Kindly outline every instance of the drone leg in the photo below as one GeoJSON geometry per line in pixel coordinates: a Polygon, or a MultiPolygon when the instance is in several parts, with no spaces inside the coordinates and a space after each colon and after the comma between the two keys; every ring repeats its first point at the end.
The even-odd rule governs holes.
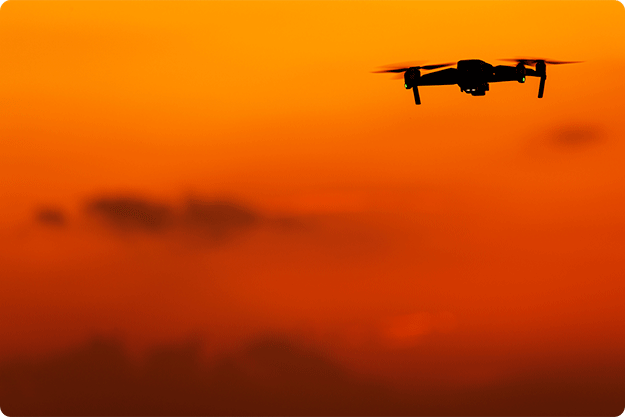
{"type": "Polygon", "coordinates": [[[421,103],[418,88],[417,86],[413,86],[413,90],[415,102],[416,105],[420,105],[421,103]]]}
{"type": "Polygon", "coordinates": [[[546,78],[546,74],[541,76],[539,89],[538,98],[542,98],[544,93],[545,84],[546,78]]]}

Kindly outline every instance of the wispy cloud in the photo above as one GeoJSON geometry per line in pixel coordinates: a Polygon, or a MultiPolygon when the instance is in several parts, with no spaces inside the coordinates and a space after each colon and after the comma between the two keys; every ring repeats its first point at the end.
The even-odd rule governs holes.
{"type": "Polygon", "coordinates": [[[173,220],[173,214],[171,209],[166,205],[145,200],[134,197],[99,197],[88,202],[86,206],[87,212],[101,218],[111,226],[119,229],[128,230],[136,230],[159,231],[171,225],[173,220]]]}
{"type": "MultiPolygon", "coordinates": [[[[215,200],[195,198],[190,199],[178,206],[164,202],[136,196],[102,196],[88,200],[85,205],[85,214],[90,218],[111,229],[128,233],[148,233],[154,235],[169,231],[176,231],[190,237],[204,238],[213,241],[223,241],[253,228],[266,220],[259,212],[235,203],[222,200],[215,200]]],[[[273,223],[279,226],[284,222],[277,220],[273,223]]]]}
{"type": "Polygon", "coordinates": [[[218,240],[226,238],[231,235],[248,229],[258,224],[261,219],[260,214],[255,212],[250,209],[231,203],[222,201],[204,201],[197,199],[193,199],[188,201],[180,218],[181,224],[186,227],[201,234],[204,234],[218,240]]]}
{"type": "Polygon", "coordinates": [[[35,217],[36,221],[42,225],[60,227],[65,226],[67,222],[67,217],[61,209],[52,207],[43,207],[36,210],[35,217]]]}
{"type": "Polygon", "coordinates": [[[552,144],[561,148],[574,149],[583,148],[601,143],[605,138],[605,132],[601,127],[595,124],[575,123],[572,123],[560,126],[553,130],[550,137],[552,144]]]}

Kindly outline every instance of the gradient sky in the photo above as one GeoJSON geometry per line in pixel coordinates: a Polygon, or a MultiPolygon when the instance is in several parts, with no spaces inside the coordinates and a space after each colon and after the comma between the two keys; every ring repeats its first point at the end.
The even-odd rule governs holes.
{"type": "MultiPolygon", "coordinates": [[[[156,347],[202,340],[202,357],[211,363],[271,335],[317,352],[355,375],[409,394],[429,386],[435,399],[450,391],[467,398],[448,410],[452,414],[555,414],[578,410],[583,414],[618,415],[623,409],[625,253],[625,130],[622,101],[625,96],[625,32],[623,6],[616,1],[532,2],[396,2],[28,1],[10,0],[0,10],[0,202],[0,332],[0,364],[32,366],[101,337],[120,340],[134,364],[156,347]],[[390,74],[373,74],[380,66],[405,62],[434,63],[477,58],[498,65],[498,59],[527,56],[584,63],[549,67],[544,99],[537,99],[538,80],[493,84],[485,97],[471,97],[453,86],[421,87],[422,106],[390,74]],[[533,396],[524,405],[506,400],[502,386],[550,392],[568,382],[554,397],[533,396]]],[[[56,409],[27,408],[28,396],[19,397],[11,378],[0,382],[0,406],[6,414],[72,413],[62,401],[56,409]],[[24,401],[9,403],[7,391],[24,401]]],[[[435,415],[440,407],[410,403],[396,413],[435,415]]],[[[280,414],[278,408],[259,408],[240,412],[280,414]]],[[[86,405],[77,414],[103,411],[86,405]]],[[[245,370],[250,361],[234,359],[245,370]]],[[[138,405],[136,413],[155,413],[138,405]]]]}

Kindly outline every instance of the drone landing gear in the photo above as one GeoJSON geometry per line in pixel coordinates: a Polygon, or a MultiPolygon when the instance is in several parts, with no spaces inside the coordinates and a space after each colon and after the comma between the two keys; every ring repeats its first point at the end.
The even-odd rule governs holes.
{"type": "Polygon", "coordinates": [[[544,93],[545,84],[546,78],[546,74],[545,74],[541,76],[539,88],[538,98],[542,98],[544,93]]]}
{"type": "Polygon", "coordinates": [[[413,87],[413,91],[415,102],[416,105],[420,105],[421,103],[418,88],[419,87],[415,86],[413,87]]]}
{"type": "Polygon", "coordinates": [[[541,60],[539,60],[536,64],[536,72],[541,75],[540,76],[540,84],[539,89],[538,98],[542,98],[543,97],[546,78],[546,66],[545,61],[541,60]]]}

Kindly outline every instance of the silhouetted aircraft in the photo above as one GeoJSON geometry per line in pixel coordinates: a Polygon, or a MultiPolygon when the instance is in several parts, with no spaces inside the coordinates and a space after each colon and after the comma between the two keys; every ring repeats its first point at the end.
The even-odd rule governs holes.
{"type": "Polygon", "coordinates": [[[529,59],[522,58],[520,59],[505,59],[501,60],[516,62],[517,66],[503,65],[494,66],[483,61],[475,59],[457,61],[457,68],[449,68],[421,75],[421,70],[432,70],[455,65],[450,63],[387,69],[374,72],[378,73],[404,73],[404,87],[408,89],[412,88],[416,105],[421,104],[419,95],[418,86],[447,85],[458,85],[461,91],[476,96],[484,96],[489,89],[489,83],[496,82],[510,81],[525,82],[527,76],[540,77],[538,99],[543,97],[546,78],[546,64],[554,65],[578,63],[582,61],[559,61],[529,58],[529,59]],[[535,65],[535,69],[527,67],[535,65]]]}

